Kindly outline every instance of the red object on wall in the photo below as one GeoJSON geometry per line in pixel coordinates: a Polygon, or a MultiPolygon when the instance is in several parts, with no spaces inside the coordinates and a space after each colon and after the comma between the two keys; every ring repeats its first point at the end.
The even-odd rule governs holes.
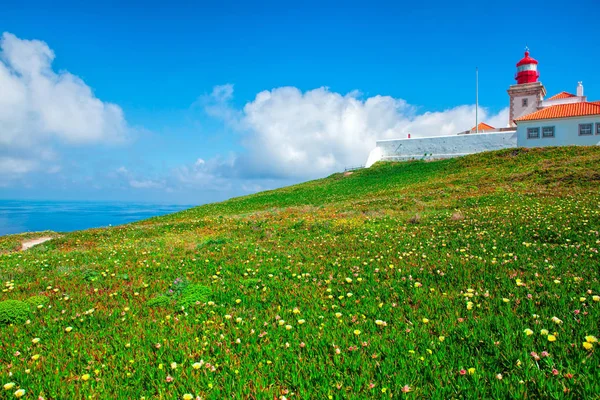
{"type": "Polygon", "coordinates": [[[526,49],[524,58],[522,59],[516,64],[517,68],[517,72],[515,78],[518,84],[535,83],[539,77],[539,73],[537,70],[538,61],[529,56],[529,51],[526,49]]]}

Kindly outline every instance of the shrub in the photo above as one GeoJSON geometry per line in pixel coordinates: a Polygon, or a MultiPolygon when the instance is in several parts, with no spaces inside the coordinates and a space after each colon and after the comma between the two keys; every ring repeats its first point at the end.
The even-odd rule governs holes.
{"type": "Polygon", "coordinates": [[[26,302],[14,300],[8,300],[0,302],[0,324],[4,324],[19,323],[26,321],[29,316],[30,312],[30,307],[26,302]]]}
{"type": "Polygon", "coordinates": [[[190,284],[182,291],[177,301],[177,306],[189,307],[187,306],[193,305],[197,302],[206,302],[211,293],[210,289],[204,286],[195,284],[190,284]]]}
{"type": "Polygon", "coordinates": [[[41,295],[37,295],[29,298],[25,301],[30,307],[31,308],[36,308],[40,305],[44,306],[48,304],[49,302],[49,298],[45,296],[41,295]]]}
{"type": "Polygon", "coordinates": [[[167,296],[163,295],[162,295],[149,299],[145,304],[149,307],[165,307],[169,306],[171,302],[171,298],[167,296]]]}

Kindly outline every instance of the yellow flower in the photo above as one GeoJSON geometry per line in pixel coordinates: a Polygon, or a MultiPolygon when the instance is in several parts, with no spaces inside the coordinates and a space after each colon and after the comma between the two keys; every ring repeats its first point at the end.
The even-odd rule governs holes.
{"type": "Polygon", "coordinates": [[[548,341],[552,342],[556,341],[556,336],[554,335],[548,335],[547,337],[548,341]]]}
{"type": "Polygon", "coordinates": [[[597,343],[598,341],[598,339],[594,336],[590,335],[585,337],[586,342],[591,343],[597,343]]]}
{"type": "Polygon", "coordinates": [[[439,338],[438,338],[440,342],[443,342],[445,340],[445,336],[439,336],[439,338]]]}
{"type": "Polygon", "coordinates": [[[81,376],[81,380],[86,381],[90,379],[90,375],[89,374],[85,374],[81,376]]]}
{"type": "Polygon", "coordinates": [[[299,314],[300,312],[300,311],[296,306],[293,310],[294,315],[295,314],[299,314]]]}
{"type": "Polygon", "coordinates": [[[40,342],[40,338],[34,338],[32,341],[32,343],[36,344],[40,342]]]}
{"type": "Polygon", "coordinates": [[[471,310],[473,307],[473,303],[469,301],[470,302],[467,302],[466,306],[467,310],[471,310]]]}
{"type": "Polygon", "coordinates": [[[290,325],[286,325],[285,328],[287,330],[291,330],[292,328],[292,326],[290,325]]]}
{"type": "Polygon", "coordinates": [[[600,301],[600,297],[599,295],[595,295],[592,297],[593,301],[598,302],[600,301]]]}
{"type": "Polygon", "coordinates": [[[9,390],[13,388],[16,384],[14,382],[10,382],[5,384],[3,385],[5,386],[3,386],[5,390],[9,390]]]}
{"type": "Polygon", "coordinates": [[[19,398],[25,395],[25,391],[24,389],[20,389],[16,391],[15,390],[14,396],[15,394],[15,397],[19,398]]]}
{"type": "Polygon", "coordinates": [[[593,344],[592,344],[588,342],[584,342],[583,345],[583,347],[587,350],[591,350],[593,348],[593,344]]]}
{"type": "Polygon", "coordinates": [[[71,332],[73,328],[69,326],[70,327],[65,328],[65,332],[71,332]]]}
{"type": "Polygon", "coordinates": [[[580,302],[585,302],[586,300],[586,298],[584,297],[580,297],[579,301],[580,299],[580,302]]]}
{"type": "Polygon", "coordinates": [[[544,336],[548,335],[549,333],[550,332],[546,329],[542,329],[540,332],[541,335],[544,336]]]}
{"type": "Polygon", "coordinates": [[[352,281],[352,279],[348,277],[346,278],[345,279],[347,283],[351,283],[352,281]]]}
{"type": "Polygon", "coordinates": [[[427,323],[430,321],[426,318],[424,318],[423,317],[422,322],[426,324],[427,323]]]}
{"type": "Polygon", "coordinates": [[[198,369],[202,367],[203,363],[199,362],[195,362],[197,363],[192,364],[192,367],[197,370],[198,369]]]}
{"type": "Polygon", "coordinates": [[[338,312],[336,312],[335,315],[337,318],[341,318],[342,316],[342,314],[338,312]]]}
{"type": "Polygon", "coordinates": [[[506,298],[501,299],[504,300],[502,301],[506,303],[510,302],[510,299],[506,298]]]}
{"type": "Polygon", "coordinates": [[[34,361],[39,359],[40,357],[40,355],[38,354],[36,354],[32,356],[31,359],[34,360],[34,361]]]}
{"type": "Polygon", "coordinates": [[[241,299],[237,299],[234,301],[238,304],[241,303],[241,299]]]}
{"type": "Polygon", "coordinates": [[[356,335],[360,335],[361,333],[361,331],[357,329],[358,330],[354,330],[354,334],[356,335]]]}
{"type": "Polygon", "coordinates": [[[183,399],[186,400],[191,400],[193,399],[193,395],[188,393],[187,393],[183,395],[183,399]]]}
{"type": "Polygon", "coordinates": [[[305,320],[304,319],[300,319],[299,321],[298,319],[298,324],[304,324],[305,322],[305,320]]]}
{"type": "Polygon", "coordinates": [[[468,371],[469,374],[472,375],[475,373],[475,368],[469,368],[468,371]]]}
{"type": "Polygon", "coordinates": [[[525,329],[524,332],[527,336],[529,336],[533,334],[533,331],[532,330],[528,328],[529,329],[525,329]]]}

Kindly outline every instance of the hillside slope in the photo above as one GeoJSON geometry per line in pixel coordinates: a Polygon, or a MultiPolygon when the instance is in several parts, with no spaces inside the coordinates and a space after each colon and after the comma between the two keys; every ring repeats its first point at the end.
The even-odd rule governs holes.
{"type": "MultiPolygon", "coordinates": [[[[0,383],[15,385],[0,392],[0,399],[14,397],[15,390],[23,388],[27,398],[183,398],[186,393],[207,399],[238,398],[358,399],[399,397],[434,398],[590,398],[600,393],[596,336],[600,337],[599,233],[600,229],[600,148],[560,148],[508,150],[434,162],[383,163],[367,169],[192,209],[123,226],[69,233],[24,252],[11,252],[0,244],[0,278],[4,283],[0,306],[0,383]],[[28,301],[21,309],[13,300],[28,301]]],[[[1,239],[12,244],[14,236],[1,239]]]]}

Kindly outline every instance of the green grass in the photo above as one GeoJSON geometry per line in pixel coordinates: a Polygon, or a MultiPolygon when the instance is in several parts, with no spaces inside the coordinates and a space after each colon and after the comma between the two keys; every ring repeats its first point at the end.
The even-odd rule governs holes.
{"type": "Polygon", "coordinates": [[[119,227],[68,233],[25,252],[15,252],[19,237],[0,238],[0,280],[4,283],[0,301],[46,296],[49,302],[31,307],[30,322],[0,326],[0,383],[16,383],[10,390],[0,390],[0,398],[13,398],[17,388],[25,389],[25,398],[63,399],[140,398],[176,399],[188,393],[205,398],[291,399],[440,398],[595,398],[600,392],[598,345],[590,336],[600,337],[600,284],[598,280],[600,236],[600,149],[595,147],[508,150],[434,162],[384,163],[368,169],[196,208],[119,227]]]}

